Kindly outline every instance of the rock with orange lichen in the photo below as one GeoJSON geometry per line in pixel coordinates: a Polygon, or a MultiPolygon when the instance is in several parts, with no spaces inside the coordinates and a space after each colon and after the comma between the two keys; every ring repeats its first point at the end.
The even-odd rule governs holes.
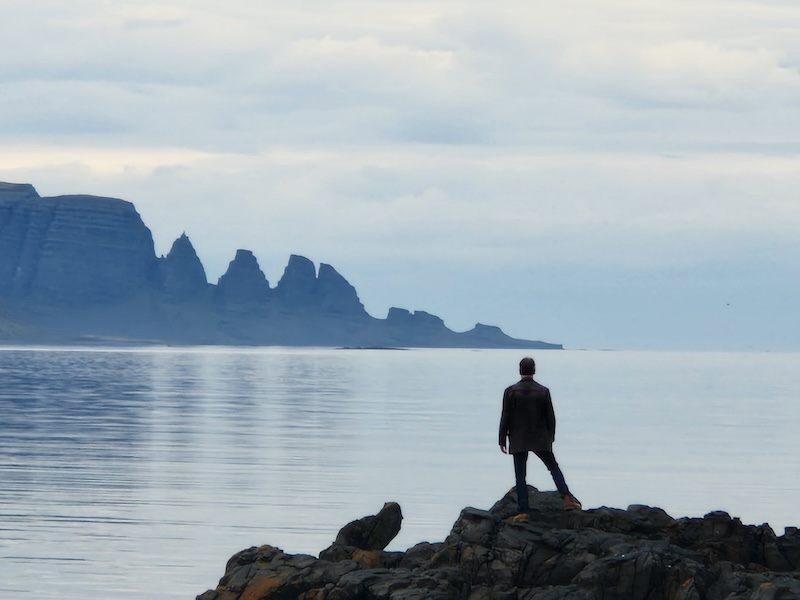
{"type": "Polygon", "coordinates": [[[749,526],[721,511],[711,512],[701,519],[674,519],[659,508],[634,505],[625,510],[604,507],[581,511],[564,511],[558,493],[528,489],[532,518],[521,523],[510,519],[516,512],[516,497],[513,489],[489,510],[464,508],[444,543],[420,543],[404,552],[387,552],[381,548],[362,548],[373,544],[352,532],[375,526],[391,527],[391,512],[383,511],[345,526],[335,542],[318,557],[288,554],[271,546],[252,547],[231,557],[218,587],[198,596],[197,600],[708,600],[800,600],[800,531],[791,527],[779,538],[768,525],[749,526]]]}

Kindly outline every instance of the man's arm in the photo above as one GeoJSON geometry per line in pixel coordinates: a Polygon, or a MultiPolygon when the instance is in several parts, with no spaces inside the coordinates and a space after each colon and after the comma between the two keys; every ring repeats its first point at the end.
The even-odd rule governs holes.
{"type": "Polygon", "coordinates": [[[499,443],[501,452],[508,454],[506,443],[509,431],[510,419],[511,412],[510,405],[511,405],[510,398],[511,394],[509,392],[510,388],[507,388],[504,392],[502,404],[502,410],[499,431],[499,443]]]}
{"type": "Polygon", "coordinates": [[[547,411],[547,422],[548,430],[551,434],[553,440],[555,440],[556,426],[556,420],[551,397],[549,389],[546,396],[547,411]]]}

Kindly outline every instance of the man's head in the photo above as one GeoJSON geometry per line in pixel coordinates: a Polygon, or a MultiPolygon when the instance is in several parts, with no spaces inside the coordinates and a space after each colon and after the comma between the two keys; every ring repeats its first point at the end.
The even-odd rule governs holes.
{"type": "Polygon", "coordinates": [[[535,363],[533,359],[529,357],[524,357],[520,362],[519,368],[519,372],[521,376],[533,376],[535,373],[535,363]]]}

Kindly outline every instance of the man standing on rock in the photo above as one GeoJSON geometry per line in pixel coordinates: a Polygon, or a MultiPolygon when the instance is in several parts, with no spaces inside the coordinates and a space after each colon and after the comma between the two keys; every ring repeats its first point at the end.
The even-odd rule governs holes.
{"type": "Polygon", "coordinates": [[[535,363],[531,357],[525,357],[520,361],[519,370],[522,380],[504,390],[499,435],[499,444],[502,452],[513,454],[519,512],[513,519],[518,520],[527,520],[529,513],[526,473],[528,451],[534,452],[550,471],[557,488],[563,499],[564,508],[568,510],[581,509],[581,503],[571,494],[553,453],[552,446],[555,436],[556,422],[549,389],[534,381],[535,363]],[[508,451],[506,445],[508,439],[508,451]]]}

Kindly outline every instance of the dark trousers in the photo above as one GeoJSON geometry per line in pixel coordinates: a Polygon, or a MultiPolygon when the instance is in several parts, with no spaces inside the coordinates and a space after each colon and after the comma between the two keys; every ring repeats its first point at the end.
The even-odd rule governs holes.
{"type": "MultiPolygon", "coordinates": [[[[519,511],[528,513],[529,509],[526,478],[526,472],[528,452],[513,453],[513,455],[519,511]]],[[[571,495],[563,475],[552,451],[533,451],[537,456],[545,465],[551,474],[554,482],[561,496],[571,495]]]]}

